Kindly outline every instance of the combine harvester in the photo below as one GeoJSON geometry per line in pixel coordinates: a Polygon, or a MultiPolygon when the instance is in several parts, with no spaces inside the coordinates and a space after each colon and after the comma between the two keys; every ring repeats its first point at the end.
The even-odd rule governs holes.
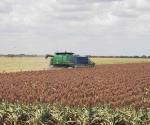
{"type": "Polygon", "coordinates": [[[55,53],[55,55],[46,55],[45,58],[51,57],[50,58],[50,67],[57,68],[70,68],[85,67],[94,67],[95,65],[95,63],[90,60],[88,56],[83,56],[75,55],[74,53],[68,52],[59,52],[55,53]]]}

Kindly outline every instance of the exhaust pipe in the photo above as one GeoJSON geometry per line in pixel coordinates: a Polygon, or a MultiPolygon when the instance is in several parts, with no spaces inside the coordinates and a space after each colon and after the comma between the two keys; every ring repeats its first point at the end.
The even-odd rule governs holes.
{"type": "Polygon", "coordinates": [[[53,55],[47,54],[45,55],[45,59],[47,59],[49,57],[55,57],[53,55]]]}

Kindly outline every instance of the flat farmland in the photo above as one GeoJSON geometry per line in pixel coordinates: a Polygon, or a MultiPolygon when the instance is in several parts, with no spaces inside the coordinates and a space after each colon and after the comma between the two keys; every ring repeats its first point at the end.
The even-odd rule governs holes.
{"type": "Polygon", "coordinates": [[[93,68],[83,68],[71,69],[53,70],[29,71],[9,73],[0,73],[0,125],[150,125],[150,63],[140,63],[138,64],[128,64],[98,65],[93,68]]]}
{"type": "Polygon", "coordinates": [[[24,72],[12,73],[0,74],[0,99],[8,100],[12,102],[17,100],[21,102],[34,102],[39,101],[47,103],[64,105],[69,106],[91,106],[104,105],[106,104],[114,106],[129,106],[131,105],[135,107],[150,107],[150,64],[116,64],[112,65],[100,65],[93,68],[66,69],[56,71],[36,71],[24,72]]]}
{"type": "Polygon", "coordinates": [[[98,65],[103,64],[124,64],[139,63],[150,63],[150,59],[149,58],[145,59],[147,58],[143,59],[145,58],[92,58],[90,59],[98,65]]]}
{"type": "MultiPolygon", "coordinates": [[[[44,57],[0,57],[0,72],[13,72],[24,71],[28,71],[39,70],[48,69],[49,65],[49,59],[45,59],[44,57]]],[[[146,59],[138,58],[139,59],[131,58],[92,58],[90,59],[98,65],[105,64],[119,64],[136,63],[150,63],[150,59],[146,59]]]]}
{"type": "Polygon", "coordinates": [[[24,71],[39,70],[47,69],[49,64],[49,60],[44,59],[44,57],[0,57],[0,72],[11,72],[24,71]]]}

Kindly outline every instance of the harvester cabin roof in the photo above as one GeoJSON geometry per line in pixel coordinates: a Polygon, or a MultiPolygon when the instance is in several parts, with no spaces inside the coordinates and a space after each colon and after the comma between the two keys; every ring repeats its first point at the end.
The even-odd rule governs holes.
{"type": "Polygon", "coordinates": [[[54,54],[59,55],[66,54],[73,55],[75,53],[69,52],[57,52],[54,54]]]}

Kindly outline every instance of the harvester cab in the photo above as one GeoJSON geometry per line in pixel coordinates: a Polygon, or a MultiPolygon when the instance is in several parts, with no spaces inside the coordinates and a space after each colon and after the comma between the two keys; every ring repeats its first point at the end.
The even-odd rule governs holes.
{"type": "Polygon", "coordinates": [[[95,65],[95,63],[90,60],[88,56],[83,56],[75,55],[74,53],[70,52],[58,52],[53,55],[46,55],[45,58],[51,57],[50,58],[50,66],[57,67],[67,67],[65,68],[72,67],[72,68],[79,67],[94,67],[95,65]]]}

